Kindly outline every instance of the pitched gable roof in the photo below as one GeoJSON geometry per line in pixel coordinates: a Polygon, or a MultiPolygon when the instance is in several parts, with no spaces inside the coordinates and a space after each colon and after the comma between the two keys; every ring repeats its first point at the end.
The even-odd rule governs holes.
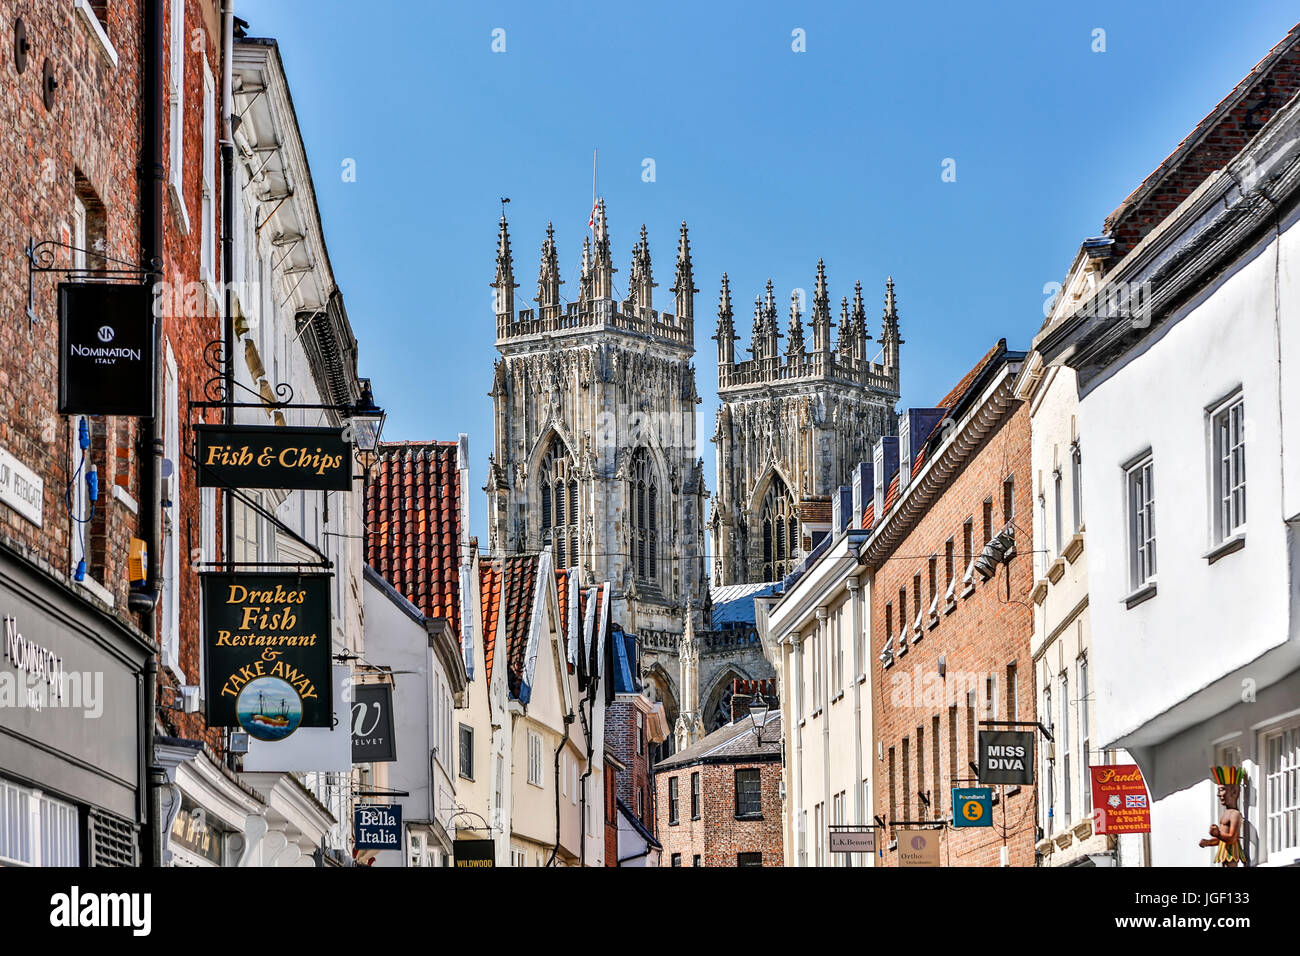
{"type": "Polygon", "coordinates": [[[518,699],[521,695],[527,662],[527,653],[536,596],[539,556],[534,554],[508,556],[502,559],[501,610],[505,660],[507,667],[507,682],[511,696],[518,699]]]}
{"type": "Polygon", "coordinates": [[[460,632],[459,544],[462,531],[456,442],[381,442],[375,474],[366,491],[366,523],[369,533],[366,544],[366,562],[427,616],[446,619],[456,634],[460,632]]]}
{"type": "Polygon", "coordinates": [[[1203,183],[1210,175],[1223,167],[1251,141],[1268,120],[1300,90],[1300,23],[1266,54],[1237,86],[1206,115],[1163,162],[1107,217],[1104,229],[1116,242],[1115,261],[1123,257],[1203,183]]]}
{"type": "Polygon", "coordinates": [[[498,627],[500,616],[502,586],[502,572],[496,561],[484,560],[479,565],[481,614],[482,618],[486,681],[490,683],[492,676],[498,627]]]}

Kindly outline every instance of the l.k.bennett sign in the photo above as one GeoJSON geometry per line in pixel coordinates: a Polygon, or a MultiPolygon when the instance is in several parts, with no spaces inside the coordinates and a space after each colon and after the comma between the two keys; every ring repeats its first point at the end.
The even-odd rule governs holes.
{"type": "Polygon", "coordinates": [[[200,486],[242,488],[350,491],[352,487],[351,449],[340,428],[200,424],[195,426],[197,438],[198,481],[200,486]]]}

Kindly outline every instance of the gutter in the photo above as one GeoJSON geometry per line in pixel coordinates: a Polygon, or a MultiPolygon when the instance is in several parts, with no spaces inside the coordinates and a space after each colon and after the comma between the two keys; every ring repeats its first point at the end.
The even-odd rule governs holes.
{"type": "Polygon", "coordinates": [[[560,758],[565,746],[570,738],[570,729],[575,717],[571,711],[564,718],[564,734],[559,746],[555,752],[554,764],[555,768],[556,840],[551,855],[548,859],[546,866],[553,865],[559,850],[561,838],[561,800],[560,777],[560,758]]]}

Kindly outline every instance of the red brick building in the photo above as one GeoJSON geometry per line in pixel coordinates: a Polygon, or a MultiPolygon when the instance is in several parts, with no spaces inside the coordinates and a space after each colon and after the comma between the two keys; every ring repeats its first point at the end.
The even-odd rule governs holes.
{"type": "MultiPolygon", "coordinates": [[[[979,721],[1034,721],[1034,695],[1030,644],[1033,622],[1028,596],[1033,584],[1029,410],[1013,398],[1012,384],[1024,354],[1010,351],[1000,341],[935,408],[905,412],[897,448],[906,476],[896,471],[886,488],[881,486],[863,521],[875,531],[859,558],[871,571],[871,649],[875,652],[874,713],[877,763],[873,813],[891,824],[876,864],[897,866],[898,823],[951,820],[951,788],[975,785],[979,721]],[[1017,552],[985,581],[974,563],[989,541],[1012,528],[1017,552]]],[[[1033,786],[995,788],[994,828],[942,829],[942,865],[1034,865],[1035,797],[1033,786]]]]}
{"type": "Polygon", "coordinates": [[[748,715],[731,722],[655,766],[657,836],[663,847],[660,866],[722,867],[783,865],[781,778],[781,722],[779,709],[767,712],[759,733],[748,715]]]}

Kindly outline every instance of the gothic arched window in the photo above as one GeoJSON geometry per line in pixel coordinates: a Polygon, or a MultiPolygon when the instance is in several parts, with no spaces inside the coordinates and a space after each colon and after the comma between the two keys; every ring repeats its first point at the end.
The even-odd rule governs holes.
{"type": "Polygon", "coordinates": [[[646,448],[640,448],[633,455],[630,474],[631,492],[631,528],[632,556],[636,578],[643,583],[654,584],[658,582],[657,566],[658,550],[658,518],[659,492],[653,466],[646,448]]]}
{"type": "Polygon", "coordinates": [[[781,580],[791,572],[798,539],[798,518],[793,499],[786,485],[779,476],[773,475],[762,504],[760,514],[763,554],[762,576],[764,581],[781,580]]]}
{"type": "Polygon", "coordinates": [[[553,440],[541,464],[539,472],[539,489],[541,501],[540,531],[542,546],[552,545],[556,568],[574,567],[578,562],[579,495],[575,469],[564,445],[558,438],[553,440]]]}

